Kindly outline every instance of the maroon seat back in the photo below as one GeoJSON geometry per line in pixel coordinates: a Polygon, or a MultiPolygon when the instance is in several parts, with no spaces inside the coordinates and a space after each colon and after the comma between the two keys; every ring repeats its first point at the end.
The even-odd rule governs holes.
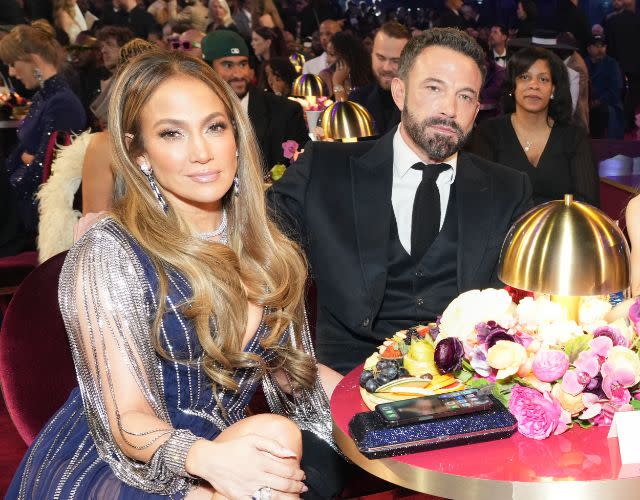
{"type": "Polygon", "coordinates": [[[26,277],[15,293],[3,319],[0,335],[0,379],[7,409],[15,426],[23,440],[29,445],[44,425],[66,400],[71,390],[77,383],[68,340],[58,305],[58,279],[66,254],[64,252],[53,257],[38,267],[26,277]]]}

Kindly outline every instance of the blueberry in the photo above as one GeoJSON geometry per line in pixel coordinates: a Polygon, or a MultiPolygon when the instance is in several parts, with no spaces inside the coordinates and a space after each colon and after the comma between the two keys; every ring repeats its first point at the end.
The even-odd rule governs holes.
{"type": "Polygon", "coordinates": [[[398,378],[407,377],[409,376],[409,372],[404,368],[402,367],[398,369],[398,378]]]}
{"type": "Polygon", "coordinates": [[[392,378],[382,373],[380,373],[375,379],[379,385],[383,385],[391,381],[393,379],[392,378]]]}
{"type": "Polygon", "coordinates": [[[385,359],[381,359],[376,365],[376,371],[379,372],[386,368],[388,366],[389,366],[390,361],[385,359]]]}
{"type": "Polygon", "coordinates": [[[366,382],[364,387],[367,392],[372,393],[376,391],[378,389],[379,385],[375,378],[371,378],[366,382]]]}
{"type": "Polygon", "coordinates": [[[359,383],[361,387],[365,387],[366,382],[373,378],[373,374],[372,372],[368,370],[364,370],[361,375],[359,383]]]}

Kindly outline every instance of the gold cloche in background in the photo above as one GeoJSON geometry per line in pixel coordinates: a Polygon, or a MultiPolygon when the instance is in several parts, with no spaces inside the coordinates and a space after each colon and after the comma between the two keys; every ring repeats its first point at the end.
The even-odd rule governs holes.
{"type": "Polygon", "coordinates": [[[344,142],[350,142],[355,141],[359,138],[375,136],[372,117],[366,109],[357,103],[350,101],[337,101],[326,109],[323,114],[321,124],[325,137],[335,140],[340,140],[344,142]]]}
{"type": "Polygon", "coordinates": [[[296,78],[293,84],[291,96],[296,97],[308,97],[313,96],[318,97],[327,95],[322,79],[318,76],[313,74],[302,74],[296,78]]]}
{"type": "Polygon", "coordinates": [[[304,55],[298,52],[294,52],[289,56],[289,60],[294,67],[295,70],[298,75],[302,75],[303,67],[306,61],[306,59],[304,55]]]}
{"type": "Polygon", "coordinates": [[[585,203],[574,201],[572,195],[565,195],[565,199],[548,202],[534,208],[522,216],[511,228],[503,244],[500,261],[499,278],[505,283],[519,289],[552,295],[552,300],[562,303],[569,308],[568,319],[576,319],[578,303],[570,304],[572,297],[602,295],[620,291],[627,292],[630,282],[630,251],[625,236],[613,220],[600,210],[585,203]]]}

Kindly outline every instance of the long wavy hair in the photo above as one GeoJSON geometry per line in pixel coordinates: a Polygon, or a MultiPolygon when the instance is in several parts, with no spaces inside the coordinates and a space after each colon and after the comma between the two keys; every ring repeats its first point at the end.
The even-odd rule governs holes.
{"type": "Polygon", "coordinates": [[[257,142],[252,127],[232,89],[206,64],[179,51],[152,51],[136,56],[122,69],[115,80],[109,111],[109,132],[111,136],[114,168],[123,181],[124,190],[114,203],[114,216],[135,237],[150,256],[159,277],[159,305],[154,326],[154,340],[157,351],[165,357],[170,357],[162,348],[160,337],[161,318],[166,311],[165,300],[168,288],[167,268],[175,269],[187,280],[192,290],[191,299],[183,306],[184,314],[193,321],[198,339],[204,351],[204,370],[214,385],[237,390],[237,384],[232,377],[235,369],[257,367],[261,373],[280,367],[289,372],[294,383],[309,388],[315,380],[316,364],[310,356],[282,341],[290,324],[297,337],[296,344],[301,345],[300,332],[304,323],[304,292],[307,266],[299,247],[284,236],[267,214],[261,174],[262,169],[257,142]],[[228,214],[228,245],[203,241],[191,234],[184,219],[170,206],[166,214],[162,211],[135,159],[145,151],[139,119],[143,108],[160,85],[176,74],[191,77],[207,85],[221,100],[232,123],[238,152],[237,173],[241,187],[237,196],[230,190],[221,201],[228,214]],[[266,308],[265,320],[271,332],[262,342],[262,347],[276,351],[276,361],[267,367],[260,356],[242,351],[242,343],[247,324],[248,301],[266,308]],[[131,134],[134,138],[126,144],[125,134],[131,134]]]}
{"type": "Polygon", "coordinates": [[[503,85],[502,108],[505,114],[515,112],[515,86],[517,78],[528,70],[538,60],[546,61],[550,69],[552,82],[554,86],[554,99],[550,100],[548,108],[548,117],[560,124],[565,125],[572,122],[572,103],[567,70],[561,59],[551,51],[540,47],[526,47],[515,53],[509,60],[507,68],[507,75],[503,85]]]}

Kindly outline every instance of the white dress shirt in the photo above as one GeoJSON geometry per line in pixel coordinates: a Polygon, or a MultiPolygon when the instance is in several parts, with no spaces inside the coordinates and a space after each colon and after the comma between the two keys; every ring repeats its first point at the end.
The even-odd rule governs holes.
{"type": "MultiPolygon", "coordinates": [[[[410,168],[415,164],[422,161],[418,156],[406,143],[400,133],[400,124],[393,138],[393,166],[392,205],[396,220],[400,242],[406,251],[411,255],[411,233],[413,205],[417,189],[422,179],[422,171],[410,168]]],[[[451,186],[455,179],[457,163],[457,152],[442,162],[451,165],[451,169],[441,173],[436,180],[436,184],[439,190],[440,198],[440,230],[444,222],[448,205],[451,186]]]]}
{"type": "Polygon", "coordinates": [[[327,53],[323,52],[320,56],[316,57],[305,62],[303,66],[303,73],[305,74],[309,73],[317,75],[323,70],[329,66],[327,59],[327,53]]]}
{"type": "Polygon", "coordinates": [[[506,59],[494,59],[499,56],[500,57],[506,56],[506,48],[502,54],[498,54],[493,48],[492,53],[493,51],[493,57],[496,64],[497,65],[503,68],[506,68],[507,64],[507,63],[506,59]]]}
{"type": "Polygon", "coordinates": [[[564,62],[568,73],[569,81],[570,91],[572,102],[572,113],[576,113],[575,112],[578,102],[579,94],[580,78],[580,74],[575,70],[567,66],[568,58],[564,62]]]}

